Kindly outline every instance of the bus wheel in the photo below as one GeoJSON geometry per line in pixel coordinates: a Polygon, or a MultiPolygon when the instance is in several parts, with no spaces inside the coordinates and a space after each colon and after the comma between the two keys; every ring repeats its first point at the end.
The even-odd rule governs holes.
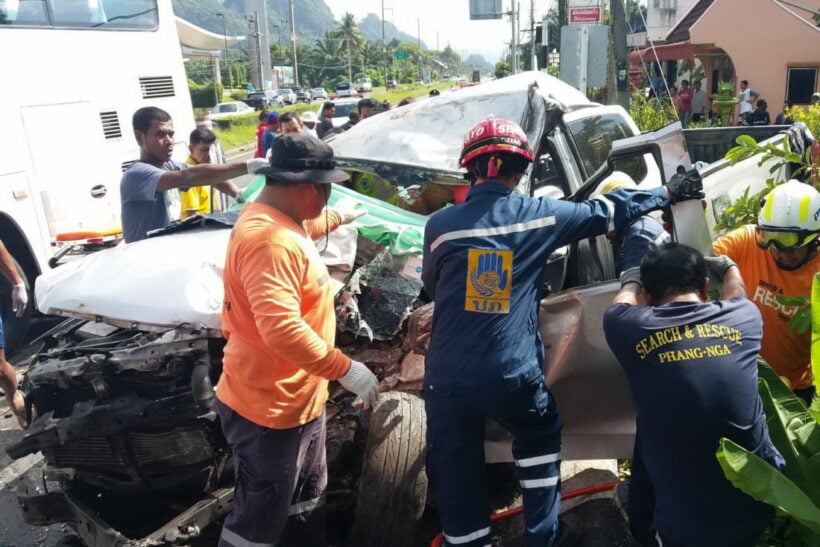
{"type": "Polygon", "coordinates": [[[407,547],[416,545],[416,534],[427,498],[427,478],[425,470],[426,442],[426,419],[423,400],[420,396],[409,392],[393,391],[381,394],[379,403],[374,410],[370,422],[353,527],[348,545],[407,547]]]}

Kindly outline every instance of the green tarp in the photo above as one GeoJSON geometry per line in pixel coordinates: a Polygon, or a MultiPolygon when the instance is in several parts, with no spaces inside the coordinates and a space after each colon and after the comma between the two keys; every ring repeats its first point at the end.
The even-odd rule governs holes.
{"type": "MultiPolygon", "coordinates": [[[[329,202],[331,208],[342,199],[349,198],[355,201],[369,212],[356,220],[354,224],[361,235],[389,248],[392,255],[405,255],[409,254],[421,256],[423,249],[423,232],[428,217],[406,211],[380,200],[362,194],[334,183],[329,202]]],[[[241,192],[245,202],[254,201],[264,186],[265,177],[258,176],[241,192]]],[[[236,211],[241,210],[242,204],[233,204],[229,210],[236,211]]]]}

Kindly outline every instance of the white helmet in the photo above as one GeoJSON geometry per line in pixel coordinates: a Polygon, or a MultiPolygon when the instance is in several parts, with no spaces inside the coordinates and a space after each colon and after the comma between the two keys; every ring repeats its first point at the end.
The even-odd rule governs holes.
{"type": "Polygon", "coordinates": [[[815,240],[820,232],[820,193],[809,184],[792,179],[772,190],[766,197],[759,214],[756,235],[758,245],[764,249],[774,245],[781,250],[789,250],[804,246],[815,240]]]}
{"type": "Polygon", "coordinates": [[[593,196],[602,195],[620,189],[624,189],[633,190],[637,189],[637,185],[631,176],[624,172],[620,171],[614,171],[604,179],[593,194],[593,196]]]}

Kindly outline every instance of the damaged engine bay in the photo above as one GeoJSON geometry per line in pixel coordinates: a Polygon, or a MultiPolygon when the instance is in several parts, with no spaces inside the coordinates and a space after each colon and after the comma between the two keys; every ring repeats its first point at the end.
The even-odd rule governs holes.
{"type": "MultiPolygon", "coordinates": [[[[83,318],[94,304],[82,304],[70,311],[66,295],[77,289],[65,280],[73,267],[84,287],[96,269],[107,270],[111,258],[102,252],[60,268],[59,285],[42,284],[40,295],[51,313],[71,316],[41,337],[43,345],[29,369],[23,387],[32,424],[6,451],[15,460],[42,451],[45,463],[42,492],[17,492],[26,521],[34,525],[68,522],[87,545],[186,545],[211,523],[225,515],[232,506],[233,469],[229,450],[212,407],[225,341],[218,329],[184,323],[170,329],[140,321],[129,325],[111,317],[83,318]]],[[[379,376],[382,391],[421,389],[424,357],[412,353],[406,334],[406,317],[421,303],[420,258],[414,255],[392,256],[390,249],[358,235],[356,228],[336,230],[327,241],[316,242],[337,285],[338,347],[352,358],[365,363],[379,376]]],[[[328,508],[329,529],[340,542],[350,533],[370,414],[353,405],[354,395],[332,382],[327,406],[328,508]]],[[[148,239],[145,246],[183,245],[172,240],[196,235],[204,246],[227,240],[229,232],[224,225],[191,223],[178,234],[148,239]]],[[[214,301],[216,286],[197,282],[198,301],[214,301]]],[[[111,254],[137,248],[136,244],[111,250],[111,254]]],[[[130,290],[133,298],[151,286],[130,290]]],[[[173,308],[176,302],[165,300],[163,305],[173,308]]]]}

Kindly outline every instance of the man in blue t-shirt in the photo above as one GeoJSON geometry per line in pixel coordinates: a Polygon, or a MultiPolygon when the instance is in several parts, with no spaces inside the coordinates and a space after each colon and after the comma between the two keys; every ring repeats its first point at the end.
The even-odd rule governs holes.
{"type": "Polygon", "coordinates": [[[249,173],[268,166],[268,162],[260,158],[225,164],[204,164],[191,166],[171,160],[175,142],[173,123],[168,113],[156,107],[143,107],[136,111],[132,120],[135,137],[140,148],[140,160],[131,165],[124,173],[120,183],[121,215],[124,239],[128,243],[147,238],[148,231],[167,226],[171,221],[167,191],[176,188],[203,185],[214,185],[223,192],[234,195],[236,189],[225,183],[227,179],[249,173]]]}
{"type": "MultiPolygon", "coordinates": [[[[726,480],[715,456],[720,437],[729,438],[778,468],[784,467],[783,458],[772,444],[757,389],[757,358],[762,335],[762,319],[754,304],[749,301],[737,266],[726,257],[705,257],[686,245],[672,243],[650,250],[639,268],[630,268],[621,275],[622,288],[603,317],[606,339],[625,371],[634,399],[643,457],[655,499],[652,526],[657,535],[654,541],[665,546],[733,547],[751,545],[775,513],[772,508],[750,498],[726,480]],[[707,294],[707,270],[723,279],[723,300],[709,302],[707,294]],[[647,306],[637,305],[641,293],[646,297],[647,306]]],[[[644,544],[651,544],[649,537],[637,538],[644,544]]]]}

